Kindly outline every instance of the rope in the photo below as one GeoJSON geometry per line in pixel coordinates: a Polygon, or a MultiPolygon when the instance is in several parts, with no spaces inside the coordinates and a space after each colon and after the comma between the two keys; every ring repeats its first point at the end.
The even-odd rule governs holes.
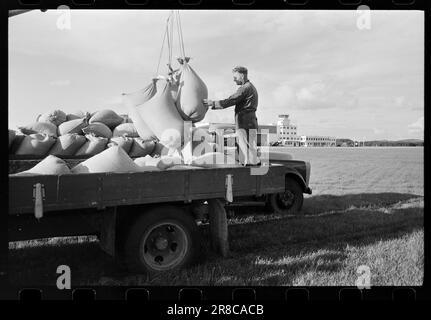
{"type": "Polygon", "coordinates": [[[170,66],[172,62],[172,57],[174,42],[174,20],[176,20],[180,53],[184,61],[186,56],[185,51],[184,40],[183,38],[181,22],[179,12],[178,10],[174,11],[173,9],[167,19],[166,26],[159,57],[156,74],[158,75],[161,61],[164,49],[165,41],[167,41],[168,51],[168,65],[170,66]]]}
{"type": "Polygon", "coordinates": [[[168,31],[166,27],[165,31],[164,36],[162,43],[162,46],[160,51],[158,63],[157,68],[156,75],[160,74],[159,73],[159,69],[162,56],[164,47],[164,45],[167,34],[168,31]]]}
{"type": "Polygon", "coordinates": [[[172,9],[170,16],[169,24],[168,24],[170,29],[169,32],[169,44],[168,53],[169,57],[168,62],[169,66],[172,62],[173,42],[173,26],[174,16],[173,11],[172,9]]]}
{"type": "Polygon", "coordinates": [[[179,39],[180,44],[180,48],[183,59],[185,59],[185,50],[183,36],[182,30],[181,21],[178,9],[176,12],[177,14],[177,27],[179,39]]]}

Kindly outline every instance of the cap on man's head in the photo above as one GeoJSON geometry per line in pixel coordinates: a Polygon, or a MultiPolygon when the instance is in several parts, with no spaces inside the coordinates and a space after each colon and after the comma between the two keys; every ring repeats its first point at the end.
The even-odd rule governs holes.
{"type": "Polygon", "coordinates": [[[238,66],[234,67],[232,71],[235,72],[236,72],[247,75],[248,73],[248,71],[246,67],[241,66],[238,66]]]}

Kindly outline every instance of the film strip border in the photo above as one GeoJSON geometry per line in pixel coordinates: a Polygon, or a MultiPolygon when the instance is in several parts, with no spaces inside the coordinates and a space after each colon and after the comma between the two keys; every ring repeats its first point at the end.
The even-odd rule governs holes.
{"type": "MultiPolygon", "coordinates": [[[[66,290],[59,290],[55,287],[25,287],[19,288],[5,283],[0,291],[0,299],[32,301],[43,300],[70,300],[83,301],[106,300],[119,300],[142,303],[177,301],[185,303],[203,303],[213,301],[229,301],[243,303],[252,303],[257,301],[272,302],[278,302],[335,301],[416,300],[429,299],[429,291],[424,287],[373,287],[369,289],[360,289],[352,287],[203,287],[85,287],[66,290]]],[[[14,0],[8,0],[7,10],[15,10],[16,14],[28,10],[40,9],[42,10],[59,8],[58,6],[65,5],[72,9],[316,9],[355,9],[362,5],[367,5],[370,9],[405,10],[428,10],[426,0],[384,0],[380,1],[362,0],[333,0],[329,1],[305,0],[279,0],[275,1],[253,0],[170,0],[166,1],[156,0],[14,0]]]]}
{"type": "Polygon", "coordinates": [[[429,298],[429,294],[424,287],[373,287],[369,289],[359,289],[355,287],[83,287],[61,290],[54,287],[29,287],[11,289],[8,293],[0,292],[0,299],[7,300],[38,301],[45,300],[69,300],[84,301],[107,300],[118,300],[134,302],[164,302],[177,301],[186,303],[191,302],[197,302],[202,303],[206,302],[219,301],[248,303],[261,302],[298,302],[321,301],[406,301],[425,300],[429,298]]]}
{"type": "Polygon", "coordinates": [[[169,0],[165,1],[159,0],[65,0],[61,1],[57,0],[9,0],[8,5],[9,10],[20,9],[51,9],[56,8],[61,5],[65,5],[73,9],[146,9],[144,8],[172,9],[271,9],[354,9],[361,5],[366,5],[371,9],[425,10],[426,0],[382,0],[378,1],[364,0],[328,0],[324,1],[310,0],[277,0],[273,1],[257,0],[169,0]]]}

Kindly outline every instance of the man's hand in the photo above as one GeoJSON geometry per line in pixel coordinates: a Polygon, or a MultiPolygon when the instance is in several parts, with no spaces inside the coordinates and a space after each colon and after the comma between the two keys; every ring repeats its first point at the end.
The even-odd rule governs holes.
{"type": "Polygon", "coordinates": [[[207,99],[203,99],[203,103],[206,108],[214,109],[214,101],[207,99]]]}
{"type": "Polygon", "coordinates": [[[203,102],[204,106],[213,110],[216,110],[223,109],[223,108],[218,102],[207,99],[203,99],[203,102]]]}

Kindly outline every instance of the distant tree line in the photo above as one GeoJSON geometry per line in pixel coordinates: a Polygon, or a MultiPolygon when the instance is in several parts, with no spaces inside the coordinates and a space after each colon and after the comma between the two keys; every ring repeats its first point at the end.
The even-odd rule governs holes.
{"type": "Polygon", "coordinates": [[[352,147],[360,145],[361,146],[376,146],[380,147],[385,146],[410,146],[414,147],[417,146],[424,146],[424,141],[422,140],[412,139],[400,140],[396,141],[384,140],[362,141],[354,141],[350,139],[337,139],[336,142],[337,147],[352,147]]]}

